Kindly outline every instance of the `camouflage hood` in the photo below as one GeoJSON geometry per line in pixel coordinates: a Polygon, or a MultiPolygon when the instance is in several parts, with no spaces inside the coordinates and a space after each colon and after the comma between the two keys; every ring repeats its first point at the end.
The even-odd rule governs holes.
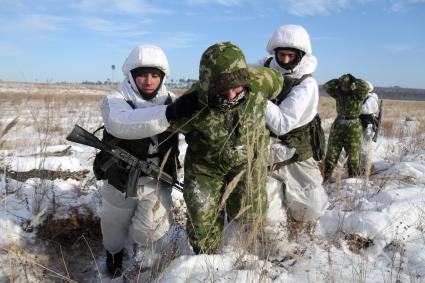
{"type": "Polygon", "coordinates": [[[199,98],[203,103],[208,104],[209,99],[211,101],[213,97],[221,94],[227,90],[241,85],[250,88],[249,81],[250,81],[248,67],[245,57],[240,48],[230,42],[222,42],[210,46],[203,54],[200,61],[199,80],[199,98]]]}

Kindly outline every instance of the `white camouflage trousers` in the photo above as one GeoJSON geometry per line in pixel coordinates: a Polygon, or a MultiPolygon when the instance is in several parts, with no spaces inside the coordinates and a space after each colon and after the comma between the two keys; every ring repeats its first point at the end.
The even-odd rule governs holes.
{"type": "MultiPolygon", "coordinates": [[[[274,173],[270,176],[280,182],[284,192],[284,197],[286,206],[292,217],[299,221],[315,221],[323,214],[328,205],[328,198],[322,186],[322,176],[319,169],[318,162],[312,157],[304,161],[290,163],[289,165],[283,166],[272,172],[274,173]]],[[[289,148],[278,142],[274,142],[271,146],[271,158],[272,162],[279,162],[290,159],[294,153],[296,149],[289,148]]]]}
{"type": "Polygon", "coordinates": [[[171,193],[172,187],[158,184],[155,180],[149,177],[140,177],[138,185],[138,197],[126,198],[124,194],[105,181],[104,185],[101,192],[102,196],[101,228],[103,239],[103,244],[106,250],[113,254],[117,253],[124,248],[128,240],[140,246],[146,246],[156,241],[164,235],[169,230],[171,221],[171,193]]]}

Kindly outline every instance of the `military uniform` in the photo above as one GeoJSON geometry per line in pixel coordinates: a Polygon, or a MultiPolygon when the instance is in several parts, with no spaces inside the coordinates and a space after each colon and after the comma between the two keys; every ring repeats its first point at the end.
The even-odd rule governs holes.
{"type": "Polygon", "coordinates": [[[328,142],[328,146],[325,159],[325,181],[329,180],[333,171],[336,166],[340,154],[343,148],[348,156],[348,164],[349,176],[352,177],[359,175],[360,151],[360,147],[363,134],[363,130],[361,122],[359,118],[363,103],[368,94],[370,89],[366,81],[354,77],[350,74],[345,74],[338,79],[334,79],[329,81],[324,84],[324,88],[328,94],[336,100],[337,117],[332,125],[328,142]],[[341,90],[345,88],[345,93],[341,90]]]}
{"type": "MultiPolygon", "coordinates": [[[[175,177],[177,166],[176,160],[178,156],[178,137],[165,132],[169,125],[165,115],[167,107],[175,98],[174,94],[168,91],[162,81],[150,98],[143,97],[132,71],[136,70],[155,69],[164,74],[163,80],[169,73],[169,68],[166,56],[159,47],[145,44],[136,46],[130,53],[123,65],[122,70],[125,78],[115,89],[108,92],[101,102],[100,108],[104,124],[104,132],[103,141],[112,146],[119,146],[142,160],[158,164],[169,163],[163,166],[163,170],[175,177]]],[[[141,174],[138,179],[137,196],[126,197],[126,187],[129,176],[129,171],[126,165],[119,162],[110,163],[112,157],[106,152],[102,151],[96,155],[94,163],[94,171],[97,178],[105,181],[101,189],[102,201],[102,210],[100,216],[100,221],[104,247],[107,251],[106,266],[110,275],[115,276],[121,272],[124,250],[127,242],[135,244],[135,252],[144,255],[145,259],[156,257],[162,248],[162,239],[167,238],[167,233],[172,223],[171,206],[171,186],[158,181],[154,178],[141,174]]],[[[145,264],[150,265],[148,259],[145,264]]]]}
{"type": "Polygon", "coordinates": [[[362,171],[369,173],[371,166],[372,155],[373,155],[372,149],[373,147],[372,142],[374,134],[377,130],[378,124],[379,104],[379,99],[377,94],[373,92],[373,86],[369,81],[368,83],[371,90],[365,100],[362,107],[360,118],[363,128],[363,138],[361,146],[361,157],[360,166],[362,171]]]}
{"type": "Polygon", "coordinates": [[[271,176],[280,183],[285,195],[284,201],[289,212],[293,219],[300,221],[315,221],[323,214],[328,204],[327,196],[322,186],[322,178],[318,163],[323,158],[325,139],[318,114],[319,96],[318,85],[312,75],[317,67],[317,60],[312,51],[309,35],[303,27],[296,25],[285,25],[277,28],[268,42],[266,49],[271,56],[260,60],[259,64],[275,69],[284,74],[285,78],[290,78],[291,84],[285,81],[285,89],[277,98],[268,103],[266,117],[267,125],[272,134],[279,138],[271,140],[271,162],[277,165],[271,176]],[[276,52],[283,49],[288,49],[295,53],[297,58],[283,65],[276,52]]]}
{"type": "Polygon", "coordinates": [[[244,55],[238,47],[229,42],[222,42],[209,47],[202,56],[200,64],[200,75],[199,80],[186,95],[196,92],[198,96],[198,109],[193,117],[175,122],[173,126],[184,132],[188,146],[185,159],[184,198],[188,208],[189,220],[187,226],[188,233],[195,252],[213,252],[219,247],[223,225],[223,218],[225,213],[232,218],[243,219],[249,222],[265,214],[267,206],[267,196],[265,192],[265,186],[267,175],[267,156],[269,137],[265,122],[265,113],[268,100],[278,95],[283,85],[283,77],[276,71],[262,67],[254,68],[248,67],[244,55]],[[225,91],[238,86],[245,86],[245,95],[238,105],[226,110],[221,109],[216,103],[225,91]],[[232,191],[225,192],[226,187],[235,177],[240,179],[232,191]]]}

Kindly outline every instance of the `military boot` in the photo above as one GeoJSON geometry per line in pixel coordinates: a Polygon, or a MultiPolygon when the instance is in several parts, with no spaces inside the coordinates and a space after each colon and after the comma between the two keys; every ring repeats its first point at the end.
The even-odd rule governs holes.
{"type": "Polygon", "coordinates": [[[122,265],[123,259],[124,249],[113,255],[111,253],[107,251],[106,262],[107,270],[109,274],[112,278],[120,276],[122,272],[122,265]]]}

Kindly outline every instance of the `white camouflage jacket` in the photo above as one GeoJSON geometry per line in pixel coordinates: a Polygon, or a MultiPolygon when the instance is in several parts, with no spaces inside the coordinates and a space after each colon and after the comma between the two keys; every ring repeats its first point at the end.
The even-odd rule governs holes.
{"type": "MultiPolygon", "coordinates": [[[[293,88],[287,97],[278,105],[268,101],[266,116],[268,128],[275,134],[279,136],[286,134],[292,130],[311,122],[317,113],[317,111],[319,100],[319,94],[317,82],[313,77],[309,77],[293,88]]],[[[287,70],[279,66],[274,56],[269,67],[279,71],[286,76],[296,78],[300,78],[304,75],[313,73],[317,66],[317,60],[313,55],[309,56],[305,55],[295,69],[293,73],[289,74],[287,70]]],[[[268,57],[259,60],[257,64],[263,66],[268,57]]]]}
{"type": "Polygon", "coordinates": [[[105,127],[108,132],[114,136],[123,139],[140,139],[156,135],[166,130],[170,126],[165,115],[166,106],[164,104],[169,94],[174,101],[175,95],[167,91],[166,87],[163,84],[156,97],[148,101],[145,100],[133,90],[127,77],[123,82],[118,85],[116,89],[108,93],[101,102],[101,112],[105,127]],[[132,102],[135,106],[134,110],[127,101],[132,102]]]}

